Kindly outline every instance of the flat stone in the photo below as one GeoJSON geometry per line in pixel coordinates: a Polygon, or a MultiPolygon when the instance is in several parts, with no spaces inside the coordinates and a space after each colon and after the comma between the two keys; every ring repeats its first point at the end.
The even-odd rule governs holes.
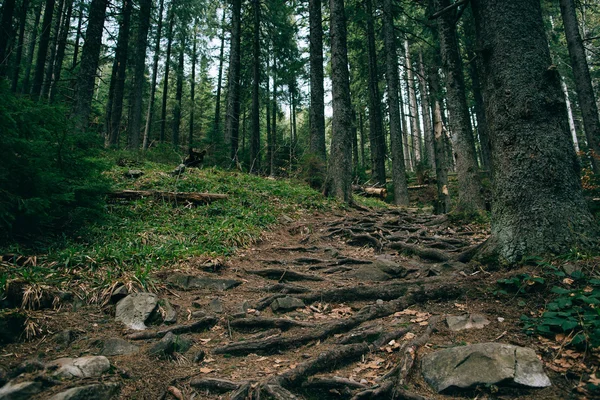
{"type": "Polygon", "coordinates": [[[450,388],[469,388],[481,384],[485,385],[507,383],[514,383],[535,388],[547,387],[552,384],[544,371],[541,363],[532,349],[505,344],[495,343],[483,343],[466,346],[462,346],[441,350],[427,355],[423,358],[421,368],[424,378],[438,393],[450,388]]]}
{"type": "Polygon", "coordinates": [[[379,268],[372,265],[367,265],[365,266],[361,266],[346,273],[345,277],[346,276],[356,279],[360,281],[373,281],[378,282],[387,281],[393,278],[392,276],[386,273],[379,268]]]}
{"type": "Polygon", "coordinates": [[[110,361],[104,356],[85,356],[87,357],[73,358],[61,358],[48,363],[47,368],[52,369],[57,369],[52,376],[55,376],[67,379],[76,378],[98,377],[110,369],[110,361]]]}
{"type": "Polygon", "coordinates": [[[42,386],[41,382],[36,382],[26,381],[18,383],[9,382],[0,389],[0,400],[25,400],[29,399],[33,396],[42,391],[42,386]]]}
{"type": "Polygon", "coordinates": [[[283,312],[291,310],[296,310],[294,309],[305,307],[305,303],[300,299],[289,296],[285,296],[287,297],[277,298],[271,303],[271,307],[273,311],[283,312]]]}
{"type": "Polygon", "coordinates": [[[225,291],[233,288],[241,284],[242,282],[237,280],[227,279],[209,278],[180,274],[174,274],[169,276],[167,282],[174,286],[184,290],[195,289],[207,289],[225,291]]]}
{"type": "Polygon", "coordinates": [[[490,322],[484,315],[480,314],[465,314],[457,316],[452,315],[446,316],[446,321],[450,330],[455,331],[459,331],[469,329],[481,329],[488,325],[490,322]]]}
{"type": "Polygon", "coordinates": [[[139,350],[139,346],[133,344],[123,339],[119,338],[108,338],[104,343],[101,353],[104,356],[111,356],[126,355],[138,352],[139,350]]]}
{"type": "Polygon", "coordinates": [[[158,304],[158,298],[155,294],[149,293],[135,293],[129,295],[118,302],[116,308],[115,319],[125,324],[129,329],[138,330],[142,330],[146,329],[145,323],[158,304]]]}
{"type": "Polygon", "coordinates": [[[116,287],[113,291],[111,295],[111,300],[114,304],[120,300],[125,297],[129,294],[129,292],[126,286],[122,285],[116,287]]]}
{"type": "Polygon", "coordinates": [[[106,383],[104,384],[96,384],[77,387],[69,389],[53,396],[48,400],[108,400],[114,397],[119,392],[119,385],[115,383],[106,383]]]}
{"type": "Polygon", "coordinates": [[[159,358],[164,359],[168,358],[175,352],[176,348],[175,339],[176,339],[175,335],[171,332],[169,332],[158,342],[154,345],[147,351],[150,356],[155,356],[159,358]]]}
{"type": "Polygon", "coordinates": [[[218,298],[215,298],[210,301],[209,306],[210,310],[215,313],[223,313],[224,310],[222,301],[218,298]]]}
{"type": "Polygon", "coordinates": [[[177,312],[176,310],[169,301],[165,299],[162,308],[163,306],[164,313],[163,322],[166,324],[173,324],[177,322],[177,312]]]}

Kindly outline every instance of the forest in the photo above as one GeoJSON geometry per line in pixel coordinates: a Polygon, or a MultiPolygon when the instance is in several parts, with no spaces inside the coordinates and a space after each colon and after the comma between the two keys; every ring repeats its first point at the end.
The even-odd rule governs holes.
{"type": "Polygon", "coordinates": [[[457,399],[593,399],[600,391],[600,2],[587,0],[0,0],[0,399],[457,399]]]}

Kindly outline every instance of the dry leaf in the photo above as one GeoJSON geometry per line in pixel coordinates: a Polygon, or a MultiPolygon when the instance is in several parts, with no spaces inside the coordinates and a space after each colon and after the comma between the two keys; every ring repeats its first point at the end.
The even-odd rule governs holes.
{"type": "Polygon", "coordinates": [[[205,367],[201,367],[203,368],[200,368],[200,372],[203,373],[207,374],[215,371],[216,370],[209,368],[205,367]]]}
{"type": "Polygon", "coordinates": [[[567,285],[571,285],[574,281],[573,279],[569,278],[564,278],[562,281],[563,283],[567,285]]]}
{"type": "Polygon", "coordinates": [[[184,400],[184,397],[181,391],[177,388],[173,386],[169,386],[168,388],[168,392],[173,395],[176,399],[180,400],[184,400]]]}

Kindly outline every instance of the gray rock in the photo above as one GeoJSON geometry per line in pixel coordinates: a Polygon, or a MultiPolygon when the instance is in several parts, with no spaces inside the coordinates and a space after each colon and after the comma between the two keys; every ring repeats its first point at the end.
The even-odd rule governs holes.
{"type": "Polygon", "coordinates": [[[193,359],[194,363],[199,363],[203,361],[206,355],[205,351],[201,349],[195,355],[193,359]]]}
{"type": "Polygon", "coordinates": [[[146,329],[145,323],[156,307],[158,303],[158,298],[155,294],[149,293],[134,293],[124,298],[117,303],[115,318],[116,320],[124,323],[129,329],[140,330],[146,329]]]}
{"type": "Polygon", "coordinates": [[[208,289],[224,291],[231,289],[241,284],[243,282],[237,280],[227,279],[207,278],[190,275],[178,274],[169,275],[167,282],[174,286],[184,290],[195,289],[208,289]]]}
{"type": "Polygon", "coordinates": [[[377,256],[372,266],[379,269],[383,272],[395,278],[403,278],[408,274],[408,270],[404,267],[390,259],[389,259],[384,256],[377,256]]]}
{"type": "Polygon", "coordinates": [[[54,335],[54,339],[55,343],[59,345],[61,347],[67,347],[74,340],[76,335],[75,334],[72,330],[64,330],[59,332],[54,335]]]}
{"type": "Polygon", "coordinates": [[[182,354],[186,353],[193,345],[194,343],[193,339],[189,336],[185,335],[178,335],[180,336],[176,336],[174,340],[175,344],[175,351],[182,354]]]}
{"type": "Polygon", "coordinates": [[[115,303],[125,297],[129,294],[129,292],[126,286],[122,285],[116,287],[113,291],[111,295],[111,302],[115,303]]]}
{"type": "Polygon", "coordinates": [[[131,178],[136,179],[144,175],[144,172],[140,170],[128,170],[124,175],[127,177],[131,178]]]}
{"type": "Polygon", "coordinates": [[[577,264],[567,263],[566,262],[563,266],[563,269],[567,275],[571,276],[572,275],[576,272],[578,272],[582,270],[582,266],[577,264]]]}
{"type": "Polygon", "coordinates": [[[27,381],[18,383],[9,382],[0,389],[0,400],[26,400],[30,398],[36,394],[42,392],[42,386],[41,382],[35,382],[27,381]]]}
{"type": "Polygon", "coordinates": [[[167,324],[173,324],[177,322],[177,312],[176,310],[169,301],[165,299],[162,307],[164,311],[163,323],[167,324]]]}
{"type": "Polygon", "coordinates": [[[200,311],[193,311],[191,315],[192,317],[196,319],[200,319],[206,317],[208,314],[204,311],[198,310],[200,311]]]}
{"type": "Polygon", "coordinates": [[[247,313],[247,311],[251,308],[250,303],[246,300],[244,300],[240,307],[240,311],[243,313],[247,313]]]}
{"type": "Polygon", "coordinates": [[[271,307],[273,311],[283,312],[291,310],[296,310],[294,309],[305,307],[305,303],[300,299],[289,296],[285,296],[287,297],[277,298],[271,303],[271,307]]]}
{"type": "Polygon", "coordinates": [[[392,279],[391,275],[387,274],[379,268],[370,264],[365,266],[361,266],[347,273],[346,276],[351,277],[360,281],[373,281],[377,282],[386,281],[392,279]]]}
{"type": "Polygon", "coordinates": [[[438,393],[450,388],[467,388],[481,384],[498,384],[506,382],[512,382],[522,385],[536,388],[547,387],[552,384],[544,371],[541,363],[532,349],[505,344],[495,343],[483,343],[473,345],[456,347],[438,351],[427,355],[423,358],[421,367],[424,378],[438,393]]]}
{"type": "Polygon", "coordinates": [[[49,400],[108,400],[114,397],[119,390],[119,385],[115,383],[108,383],[104,384],[96,384],[72,388],[52,396],[49,400]]]}
{"type": "Polygon", "coordinates": [[[85,356],[87,357],[73,358],[61,358],[50,362],[47,366],[48,369],[56,369],[52,376],[68,379],[75,378],[84,378],[101,376],[102,374],[110,369],[110,361],[104,356],[85,356]]]}
{"type": "Polygon", "coordinates": [[[223,313],[224,309],[223,310],[223,305],[222,301],[218,298],[215,298],[210,301],[209,306],[210,310],[215,313],[223,313]]]}
{"type": "Polygon", "coordinates": [[[446,317],[446,321],[450,330],[455,331],[459,331],[469,329],[482,329],[491,322],[482,314],[465,314],[457,316],[450,315],[446,317]]]}
{"type": "Polygon", "coordinates": [[[176,349],[176,345],[175,341],[176,339],[175,335],[171,332],[169,332],[158,342],[154,345],[147,351],[150,356],[155,356],[159,358],[165,359],[170,357],[174,353],[176,349]]]}
{"type": "Polygon", "coordinates": [[[133,344],[123,339],[119,338],[108,338],[104,343],[101,353],[104,356],[110,356],[125,355],[135,353],[139,351],[139,346],[133,344]]]}

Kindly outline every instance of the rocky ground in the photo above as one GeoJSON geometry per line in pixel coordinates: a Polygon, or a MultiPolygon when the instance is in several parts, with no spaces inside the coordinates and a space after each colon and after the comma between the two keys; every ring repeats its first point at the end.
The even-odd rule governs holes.
{"type": "Polygon", "coordinates": [[[208,259],[185,260],[156,274],[151,294],[132,285],[112,287],[101,304],[86,304],[76,299],[53,302],[52,308],[29,313],[28,331],[34,338],[0,346],[0,399],[267,399],[367,399],[371,398],[440,399],[465,398],[490,399],[557,399],[594,397],[583,389],[582,375],[589,378],[600,359],[596,353],[583,354],[563,347],[560,342],[525,335],[518,322],[521,314],[533,311],[493,294],[498,279],[517,272],[492,271],[468,261],[475,246],[488,237],[485,227],[451,224],[446,218],[412,210],[352,210],[345,213],[308,215],[297,221],[288,220],[275,231],[266,233],[263,241],[228,260],[208,259]]]}

